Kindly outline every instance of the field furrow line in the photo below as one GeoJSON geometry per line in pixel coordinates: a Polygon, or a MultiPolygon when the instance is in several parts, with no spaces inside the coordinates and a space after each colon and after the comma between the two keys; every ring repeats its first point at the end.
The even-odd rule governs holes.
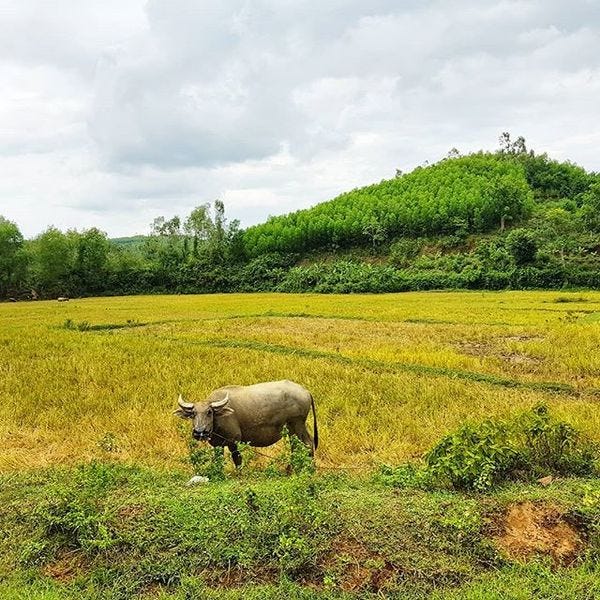
{"type": "MultiPolygon", "coordinates": [[[[420,375],[451,378],[470,381],[508,388],[518,388],[557,393],[578,395],[582,393],[571,385],[557,382],[529,382],[500,377],[492,374],[419,364],[391,362],[359,357],[351,357],[346,355],[305,348],[273,344],[251,340],[218,339],[196,340],[183,340],[179,338],[167,338],[172,342],[227,349],[244,349],[277,354],[290,355],[311,359],[328,360],[343,364],[361,367],[371,370],[389,372],[408,372],[420,375]]],[[[596,394],[596,390],[590,390],[589,394],[596,394]]]]}

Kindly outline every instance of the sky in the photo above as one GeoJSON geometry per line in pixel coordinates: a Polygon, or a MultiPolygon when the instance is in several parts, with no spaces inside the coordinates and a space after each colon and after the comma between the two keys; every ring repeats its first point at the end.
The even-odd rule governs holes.
{"type": "Polygon", "coordinates": [[[246,226],[332,198],[340,193],[443,158],[453,146],[463,153],[496,148],[501,131],[524,136],[530,149],[600,172],[600,1],[596,0],[309,0],[0,0],[0,214],[17,223],[26,237],[33,237],[52,225],[62,229],[99,227],[113,237],[147,233],[154,217],[186,216],[196,205],[222,198],[229,218],[246,226]]]}

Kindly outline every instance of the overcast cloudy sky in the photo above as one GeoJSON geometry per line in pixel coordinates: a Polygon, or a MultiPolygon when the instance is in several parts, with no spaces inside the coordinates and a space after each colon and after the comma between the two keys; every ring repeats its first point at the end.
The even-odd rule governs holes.
{"type": "Polygon", "coordinates": [[[447,1],[407,0],[0,0],[0,214],[18,223],[26,237],[33,236],[52,224],[61,228],[98,226],[113,236],[148,232],[148,225],[157,215],[187,214],[196,204],[223,198],[229,216],[249,224],[330,198],[342,191],[393,176],[395,169],[409,170],[426,160],[436,161],[454,146],[463,152],[495,148],[501,131],[525,136],[530,146],[560,159],[569,158],[591,170],[600,170],[600,0],[465,0],[447,1]]]}

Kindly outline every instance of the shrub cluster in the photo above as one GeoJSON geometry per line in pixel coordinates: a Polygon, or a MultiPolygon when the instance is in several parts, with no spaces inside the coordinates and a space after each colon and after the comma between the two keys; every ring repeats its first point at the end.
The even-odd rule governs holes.
{"type": "Polygon", "coordinates": [[[510,420],[489,420],[476,424],[466,424],[456,431],[444,437],[426,454],[424,467],[405,465],[395,468],[385,466],[379,474],[386,482],[397,487],[428,487],[440,485],[448,485],[459,490],[485,491],[500,483],[511,480],[534,480],[548,475],[569,476],[587,476],[598,474],[600,453],[597,445],[570,425],[552,417],[546,406],[541,405],[510,420]]]}

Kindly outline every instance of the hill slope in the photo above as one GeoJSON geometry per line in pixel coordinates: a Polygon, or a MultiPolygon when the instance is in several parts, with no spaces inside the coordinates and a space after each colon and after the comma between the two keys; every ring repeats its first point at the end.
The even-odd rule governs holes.
{"type": "Polygon", "coordinates": [[[445,160],[426,168],[420,167],[406,175],[345,193],[332,200],[308,209],[269,219],[266,223],[249,228],[243,236],[248,255],[253,256],[275,251],[303,252],[317,248],[359,246],[402,235],[431,235],[452,233],[458,229],[474,232],[486,231],[499,226],[503,217],[508,221],[519,221],[531,212],[533,194],[527,182],[525,168],[520,162],[495,154],[481,153],[450,160],[445,160]]]}

